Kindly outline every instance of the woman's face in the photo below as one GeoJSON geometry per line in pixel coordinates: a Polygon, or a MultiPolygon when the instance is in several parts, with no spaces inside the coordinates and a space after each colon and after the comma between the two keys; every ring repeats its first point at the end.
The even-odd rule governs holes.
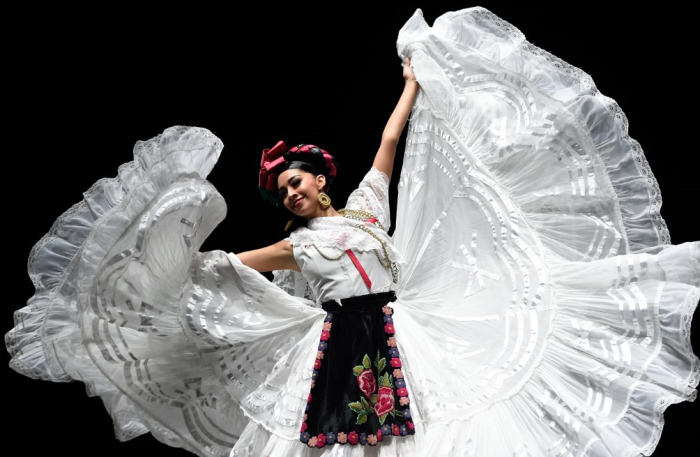
{"type": "Polygon", "coordinates": [[[317,197],[322,190],[325,184],[325,177],[322,175],[314,176],[313,174],[300,169],[288,169],[281,173],[277,178],[279,196],[285,207],[295,215],[306,218],[312,218],[318,215],[320,208],[317,197]]]}

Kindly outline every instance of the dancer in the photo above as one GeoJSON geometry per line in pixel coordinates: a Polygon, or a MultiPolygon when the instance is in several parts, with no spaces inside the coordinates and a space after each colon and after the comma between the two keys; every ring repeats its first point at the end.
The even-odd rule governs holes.
{"type": "Polygon", "coordinates": [[[259,183],[264,193],[272,191],[302,224],[278,245],[237,254],[198,249],[227,211],[223,199],[206,179],[224,145],[206,128],[175,127],[135,147],[136,160],[86,195],[85,203],[70,210],[32,252],[32,272],[38,275],[37,292],[6,339],[15,369],[29,376],[60,380],[79,379],[104,401],[121,439],[149,432],[162,441],[200,455],[480,455],[623,455],[653,452],[661,432],[663,411],[669,404],[694,399],[699,367],[686,334],[698,299],[698,242],[670,245],[641,148],[627,135],[624,117],[613,101],[599,94],[587,75],[526,42],[517,29],[480,7],[444,14],[429,28],[419,10],[399,32],[398,53],[411,64],[404,67],[405,87],[373,165],[341,212],[320,193],[333,184],[335,165],[332,155],[317,145],[277,145],[264,152],[259,183]],[[397,139],[412,110],[399,180],[395,231],[389,238],[388,186],[397,139]],[[273,283],[259,273],[274,270],[273,283]]]}

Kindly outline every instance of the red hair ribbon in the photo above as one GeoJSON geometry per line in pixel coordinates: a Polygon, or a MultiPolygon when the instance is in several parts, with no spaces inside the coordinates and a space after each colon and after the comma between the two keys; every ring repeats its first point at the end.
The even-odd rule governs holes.
{"type": "Polygon", "coordinates": [[[275,192],[277,189],[276,175],[269,173],[273,168],[285,161],[283,154],[287,152],[286,144],[282,141],[278,141],[272,148],[263,149],[260,167],[259,180],[259,187],[270,192],[275,192]]]}

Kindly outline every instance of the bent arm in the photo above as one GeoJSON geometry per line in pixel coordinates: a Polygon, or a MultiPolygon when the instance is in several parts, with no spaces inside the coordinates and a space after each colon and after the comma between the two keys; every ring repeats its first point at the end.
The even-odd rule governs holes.
{"type": "Polygon", "coordinates": [[[243,264],[256,270],[261,273],[276,270],[282,270],[286,269],[300,271],[300,268],[293,256],[293,249],[291,243],[287,240],[283,240],[274,244],[258,249],[243,252],[236,254],[239,259],[243,264]]]}
{"type": "Polygon", "coordinates": [[[404,65],[403,74],[405,82],[403,91],[383,131],[380,146],[374,160],[373,166],[391,178],[395,156],[399,140],[412,109],[419,87],[412,70],[410,66],[410,60],[408,57],[404,65]]]}

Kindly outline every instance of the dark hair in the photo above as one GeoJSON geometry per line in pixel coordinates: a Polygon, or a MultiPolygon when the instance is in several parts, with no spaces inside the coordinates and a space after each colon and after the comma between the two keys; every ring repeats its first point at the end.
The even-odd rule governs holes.
{"type": "Polygon", "coordinates": [[[317,171],[317,169],[313,164],[306,161],[296,159],[289,162],[285,162],[281,163],[278,167],[276,167],[271,171],[278,176],[285,171],[292,169],[299,169],[306,172],[313,174],[314,176],[323,175],[327,177],[326,186],[324,186],[324,191],[329,188],[329,184],[328,177],[322,172],[317,171]]]}

